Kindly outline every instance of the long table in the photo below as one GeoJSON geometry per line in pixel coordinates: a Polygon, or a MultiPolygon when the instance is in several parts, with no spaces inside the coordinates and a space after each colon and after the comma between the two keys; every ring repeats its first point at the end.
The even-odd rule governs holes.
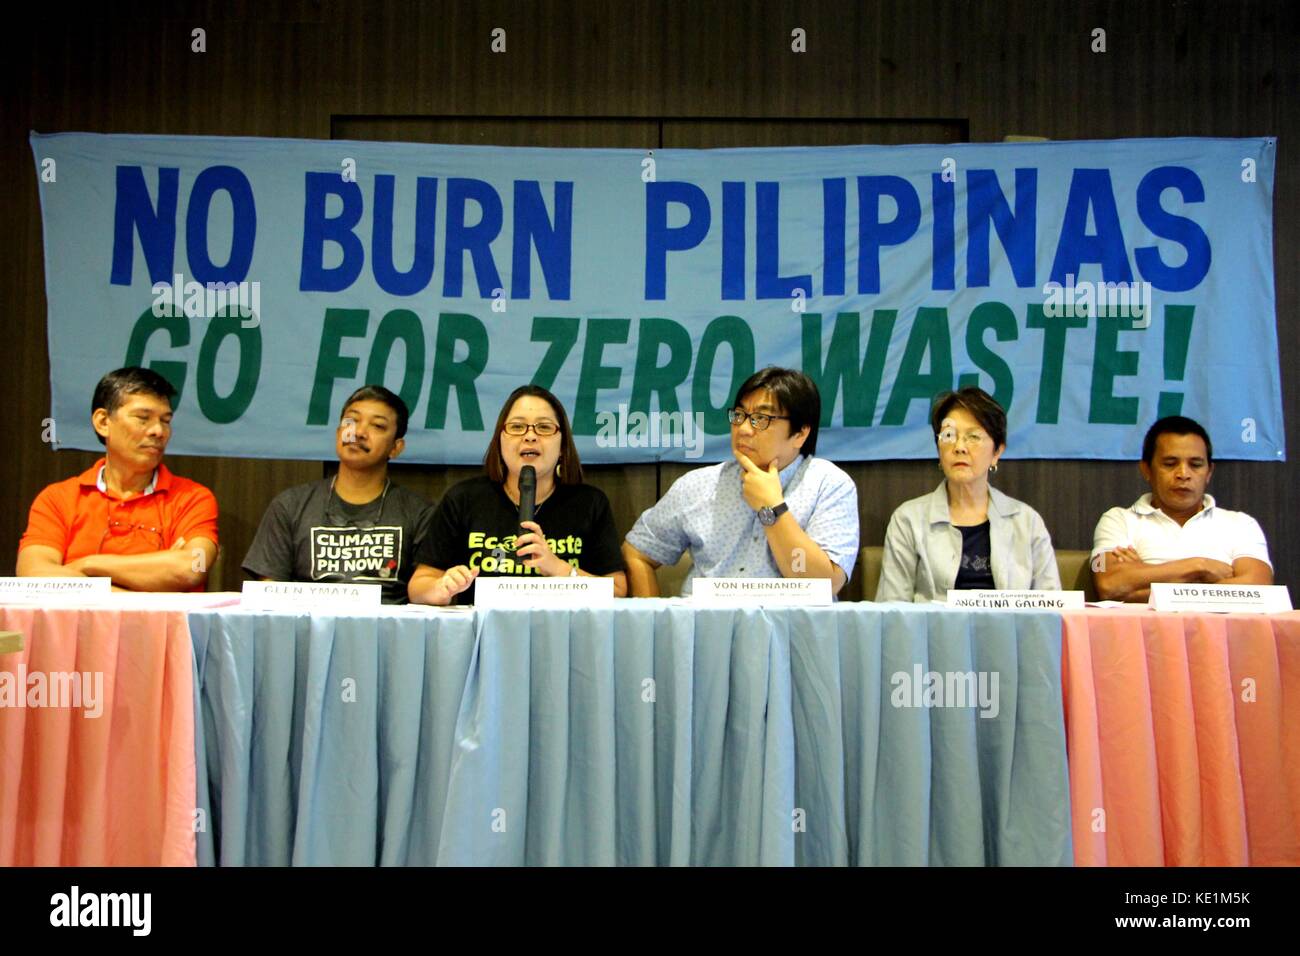
{"type": "Polygon", "coordinates": [[[88,732],[80,716],[0,707],[0,863],[625,865],[1122,864],[1300,863],[1297,692],[1300,688],[1300,613],[1266,618],[1157,614],[1139,609],[1004,613],[905,605],[844,604],[818,609],[698,608],[676,601],[621,601],[616,607],[485,612],[387,609],[377,614],[280,614],[229,606],[148,609],[0,608],[0,628],[25,632],[25,650],[0,657],[0,671],[67,668],[81,660],[111,671],[104,712],[117,733],[88,732]],[[1248,677],[1254,698],[1234,703],[1248,677]]]}

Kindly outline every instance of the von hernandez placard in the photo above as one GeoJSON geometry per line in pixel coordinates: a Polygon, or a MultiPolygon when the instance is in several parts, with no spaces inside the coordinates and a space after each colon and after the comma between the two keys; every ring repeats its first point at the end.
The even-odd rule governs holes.
{"type": "Polygon", "coordinates": [[[244,138],[31,134],[43,215],[53,413],[59,446],[98,450],[87,409],[95,381],[110,368],[139,362],[164,373],[180,390],[172,453],[327,459],[344,397],[361,383],[383,381],[412,407],[407,461],[477,463],[502,400],[515,386],[534,381],[555,391],[567,407],[585,461],[719,460],[730,455],[725,411],[744,377],[768,363],[802,368],[820,384],[824,405],[819,454],[838,460],[932,457],[929,399],[943,389],[978,383],[1009,409],[1012,457],[1137,458],[1145,427],[1160,414],[1183,412],[1208,424],[1218,457],[1281,461],[1284,450],[1272,263],[1273,139],[1173,139],[1019,144],[655,151],[509,148],[244,138]]]}

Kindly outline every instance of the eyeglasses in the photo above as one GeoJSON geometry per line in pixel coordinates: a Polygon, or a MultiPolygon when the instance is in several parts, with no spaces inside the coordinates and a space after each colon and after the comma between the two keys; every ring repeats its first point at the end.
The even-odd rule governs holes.
{"type": "Polygon", "coordinates": [[[976,449],[984,442],[990,440],[987,435],[979,431],[973,431],[960,435],[953,429],[945,429],[938,435],[938,441],[942,444],[949,444],[956,445],[959,440],[963,440],[968,448],[976,449]]]}
{"type": "Polygon", "coordinates": [[[549,437],[558,433],[559,427],[557,423],[548,420],[544,420],[532,423],[513,420],[505,423],[504,430],[506,434],[516,437],[521,437],[527,434],[528,430],[532,429],[539,438],[549,437]]]}
{"type": "Polygon", "coordinates": [[[118,519],[113,519],[108,522],[107,528],[100,542],[99,551],[104,553],[104,544],[111,537],[118,539],[137,533],[146,534],[154,545],[153,550],[163,550],[165,545],[164,531],[158,527],[137,522],[131,522],[118,519]]]}
{"type": "Polygon", "coordinates": [[[762,413],[748,413],[743,408],[737,407],[728,411],[727,416],[730,423],[733,427],[738,427],[747,420],[756,431],[766,430],[774,419],[789,420],[789,416],[773,415],[762,413]]]}

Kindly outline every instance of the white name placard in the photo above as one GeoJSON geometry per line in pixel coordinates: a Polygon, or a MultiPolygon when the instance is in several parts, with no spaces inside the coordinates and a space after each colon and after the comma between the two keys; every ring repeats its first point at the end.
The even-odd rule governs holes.
{"type": "Polygon", "coordinates": [[[833,603],[830,579],[824,578],[710,578],[698,577],[692,581],[692,598],[695,603],[721,605],[734,605],[739,602],[762,606],[825,606],[833,603]]]}
{"type": "Polygon", "coordinates": [[[605,576],[582,576],[519,578],[505,576],[479,577],[475,581],[475,606],[483,609],[502,608],[575,608],[595,604],[608,604],[614,601],[613,579],[605,576]]]}
{"type": "Polygon", "coordinates": [[[1282,613],[1293,610],[1288,588],[1284,585],[1246,585],[1157,583],[1151,585],[1148,605],[1155,610],[1163,612],[1282,613]]]}
{"type": "Polygon", "coordinates": [[[111,596],[111,579],[107,577],[0,577],[0,603],[64,603],[99,602],[111,596]]]}
{"type": "Polygon", "coordinates": [[[252,610],[284,610],[300,612],[379,608],[382,602],[382,586],[373,584],[288,582],[249,582],[243,584],[240,607],[252,610]]]}
{"type": "Polygon", "coordinates": [[[1034,609],[1065,610],[1083,609],[1085,605],[1085,595],[1083,591],[1025,590],[963,590],[949,589],[947,603],[950,607],[967,608],[981,608],[1005,610],[1030,610],[1034,609]]]}

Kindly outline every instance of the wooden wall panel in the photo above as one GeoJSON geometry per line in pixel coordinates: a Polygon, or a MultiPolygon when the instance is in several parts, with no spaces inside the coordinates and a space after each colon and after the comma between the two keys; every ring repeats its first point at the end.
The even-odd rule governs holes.
{"type": "Polygon", "coordinates": [[[656,148],[659,144],[661,124],[654,120],[606,118],[515,118],[455,116],[435,117],[334,116],[331,124],[332,138],[343,139],[496,146],[594,148],[656,148]]]}
{"type": "Polygon", "coordinates": [[[855,145],[867,144],[884,145],[961,142],[967,140],[967,122],[961,119],[904,120],[821,119],[666,119],[663,124],[663,148],[710,148],[855,145]]]}
{"type": "MultiPolygon", "coordinates": [[[[1013,132],[1068,140],[1134,136],[1280,136],[1275,211],[1276,284],[1284,408],[1293,456],[1300,413],[1300,331],[1290,320],[1300,306],[1295,250],[1300,239],[1298,121],[1300,6],[1281,0],[1149,3],[932,0],[779,0],[761,5],[724,3],[654,4],[625,0],[346,3],[341,0],[173,4],[158,0],[63,14],[0,34],[0,162],[11,186],[0,213],[7,254],[0,257],[8,370],[0,379],[5,455],[0,459],[6,507],[0,509],[0,573],[9,573],[28,504],[41,486],[85,467],[90,453],[52,451],[39,439],[49,403],[41,226],[27,130],[401,139],[514,144],[646,147],[767,145],[800,142],[996,141],[1013,132]],[[191,52],[190,30],[207,30],[207,53],[191,52]],[[491,30],[507,30],[507,53],[491,53],[491,30]],[[1091,52],[1091,30],[1106,29],[1107,52],[1091,52]],[[807,53],[791,52],[790,32],[806,30],[807,53]]],[[[996,482],[1041,510],[1061,547],[1086,547],[1099,511],[1143,491],[1132,463],[1016,460],[1014,447],[996,482]]],[[[211,485],[222,503],[226,586],[238,583],[237,564],[267,501],[283,486],[322,475],[322,463],[245,460],[234,446],[228,459],[174,459],[175,469],[211,485]]],[[[1270,536],[1281,582],[1299,584],[1300,542],[1293,499],[1300,472],[1293,461],[1275,464],[1223,462],[1210,487],[1225,504],[1255,513],[1270,536]]],[[[864,543],[878,543],[894,505],[933,486],[939,470],[927,461],[847,465],[859,484],[864,543]]],[[[648,466],[592,469],[625,526],[682,468],[648,466]]],[[[399,478],[434,496],[471,469],[398,468],[399,478]]]]}

